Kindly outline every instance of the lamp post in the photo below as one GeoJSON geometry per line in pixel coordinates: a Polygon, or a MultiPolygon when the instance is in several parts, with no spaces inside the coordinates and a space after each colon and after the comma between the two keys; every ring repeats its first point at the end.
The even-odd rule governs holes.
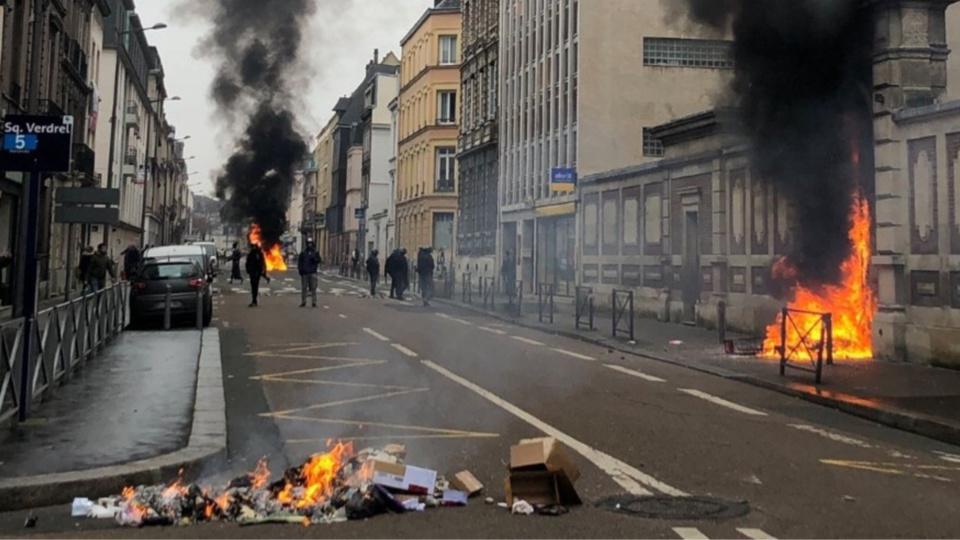
{"type": "MultiPolygon", "coordinates": [[[[123,38],[135,31],[134,29],[121,31],[115,26],[117,41],[116,45],[115,72],[113,90],[113,98],[110,122],[110,141],[108,157],[108,183],[107,187],[111,189],[114,187],[114,164],[116,149],[117,105],[119,90],[121,57],[120,49],[123,49],[123,38]]],[[[142,29],[142,31],[161,30],[167,28],[166,23],[158,23],[150,27],[142,29]]],[[[110,224],[105,224],[104,239],[109,247],[109,239],[111,227],[110,224]]],[[[117,19],[119,25],[119,17],[117,19]]]]}

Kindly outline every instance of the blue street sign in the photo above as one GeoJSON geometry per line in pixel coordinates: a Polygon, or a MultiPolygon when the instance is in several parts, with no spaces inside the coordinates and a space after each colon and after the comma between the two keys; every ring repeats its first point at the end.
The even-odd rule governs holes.
{"type": "Polygon", "coordinates": [[[558,168],[560,167],[551,169],[551,190],[557,192],[572,192],[575,190],[577,182],[577,172],[575,168],[558,168]]]}
{"type": "Polygon", "coordinates": [[[0,170],[23,172],[43,171],[49,173],[70,171],[71,165],[74,118],[69,116],[7,115],[2,122],[2,147],[0,147],[0,170]]]}
{"type": "Polygon", "coordinates": [[[8,152],[15,153],[28,153],[36,150],[38,145],[38,136],[30,134],[5,134],[3,141],[3,149],[8,152]]]}

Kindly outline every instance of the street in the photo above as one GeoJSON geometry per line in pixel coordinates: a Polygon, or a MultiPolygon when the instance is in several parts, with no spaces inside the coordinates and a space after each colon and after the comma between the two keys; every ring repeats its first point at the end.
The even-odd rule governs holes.
{"type": "Polygon", "coordinates": [[[258,458],[266,455],[274,474],[327,447],[329,441],[350,440],[359,448],[396,442],[407,445],[407,462],[449,474],[468,468],[486,485],[485,494],[502,501],[509,447],[522,438],[549,434],[567,447],[583,474],[575,486],[585,504],[560,517],[517,516],[475,497],[465,509],[438,509],[420,514],[382,516],[365,521],[306,528],[297,525],[248,527],[218,524],[162,529],[120,529],[110,520],[71,519],[66,506],[5,514],[0,521],[4,532],[20,536],[25,515],[38,515],[37,534],[105,537],[169,536],[474,537],[649,537],[657,538],[948,537],[960,535],[960,526],[952,519],[960,476],[959,449],[758,388],[548,334],[514,327],[443,305],[369,297],[362,283],[322,274],[318,308],[299,308],[299,279],[291,272],[276,275],[256,308],[248,308],[247,287],[220,282],[215,317],[221,336],[228,429],[229,462],[205,475],[213,485],[252,468],[258,458]],[[747,502],[750,511],[739,517],[700,520],[642,517],[616,512],[606,499],[628,495],[665,495],[681,509],[687,496],[713,496],[719,505],[747,502]]]}

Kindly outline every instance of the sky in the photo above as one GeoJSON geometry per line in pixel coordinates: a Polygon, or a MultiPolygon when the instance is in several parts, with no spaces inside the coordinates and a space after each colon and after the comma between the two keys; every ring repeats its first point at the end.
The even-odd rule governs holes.
{"type": "MultiPolygon", "coordinates": [[[[350,94],[362,80],[366,63],[372,59],[374,49],[379,49],[381,58],[390,50],[400,55],[400,40],[433,2],[429,0],[314,0],[319,8],[304,33],[303,52],[309,82],[302,92],[302,110],[297,110],[298,120],[308,139],[317,134],[332,114],[331,110],[339,97],[350,94]]],[[[216,110],[208,92],[216,69],[216,59],[206,57],[201,44],[212,28],[208,20],[182,9],[183,0],[136,0],[136,9],[145,28],[161,22],[169,25],[166,29],[146,32],[148,42],[159,49],[164,68],[166,88],[169,96],[179,96],[182,101],[168,101],[165,106],[168,119],[177,129],[177,137],[191,136],[186,142],[185,157],[197,156],[187,164],[193,175],[189,184],[195,193],[211,194],[218,172],[231,154],[235,138],[229,127],[217,117],[216,110]]],[[[212,2],[216,0],[189,0],[193,2],[212,2]]]]}

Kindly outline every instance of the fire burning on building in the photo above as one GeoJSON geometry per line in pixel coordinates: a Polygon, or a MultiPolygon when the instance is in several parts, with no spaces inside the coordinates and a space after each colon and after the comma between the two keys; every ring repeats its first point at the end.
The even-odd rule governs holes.
{"type": "Polygon", "coordinates": [[[280,243],[274,243],[268,246],[264,245],[264,241],[262,237],[261,228],[258,224],[254,223],[249,227],[248,238],[249,242],[260,247],[264,255],[268,271],[286,271],[288,267],[284,258],[280,243]]]}

